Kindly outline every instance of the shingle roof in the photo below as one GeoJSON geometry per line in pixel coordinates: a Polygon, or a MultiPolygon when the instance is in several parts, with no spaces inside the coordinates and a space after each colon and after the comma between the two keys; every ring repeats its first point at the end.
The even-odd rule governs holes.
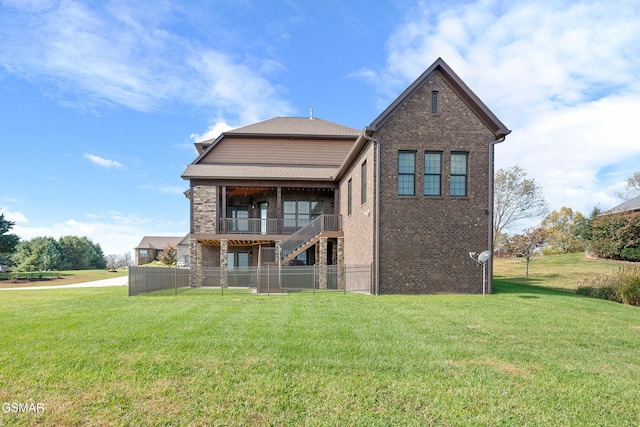
{"type": "Polygon", "coordinates": [[[222,164],[190,164],[186,169],[182,176],[183,179],[192,179],[216,177],[216,179],[253,179],[281,180],[330,181],[335,178],[337,171],[337,167],[297,166],[267,165],[244,165],[222,164]]]}
{"type": "Polygon", "coordinates": [[[184,238],[186,236],[144,236],[138,245],[133,249],[163,249],[168,243],[172,243],[176,248],[184,238]]]}
{"type": "Polygon", "coordinates": [[[350,136],[355,137],[361,134],[359,130],[317,118],[277,117],[260,122],[225,132],[225,134],[262,135],[290,135],[311,136],[338,137],[350,136]]]}
{"type": "Polygon", "coordinates": [[[640,210],[640,196],[638,196],[621,204],[603,213],[605,214],[609,214],[625,212],[636,211],[640,210]]]}

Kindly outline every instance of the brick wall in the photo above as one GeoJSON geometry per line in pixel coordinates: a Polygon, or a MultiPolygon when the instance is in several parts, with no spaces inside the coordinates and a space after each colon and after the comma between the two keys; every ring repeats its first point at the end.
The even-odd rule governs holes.
{"type": "Polygon", "coordinates": [[[488,248],[488,197],[489,143],[495,139],[492,133],[435,72],[417,92],[388,119],[374,136],[381,142],[380,275],[380,293],[482,293],[482,270],[467,254],[472,251],[481,251],[488,248]],[[424,173],[424,153],[431,150],[442,151],[441,197],[427,197],[423,195],[424,173]],[[450,156],[453,151],[468,152],[467,197],[450,197],[449,190],[450,156]],[[398,196],[398,154],[399,150],[416,151],[415,196],[398,196]],[[431,92],[438,91],[439,111],[435,115],[431,113],[431,92]]]}
{"type": "Polygon", "coordinates": [[[374,260],[374,237],[375,193],[374,187],[375,181],[375,160],[374,143],[369,143],[342,178],[339,189],[340,195],[340,213],[343,219],[344,241],[344,264],[349,265],[371,265],[374,260]],[[368,164],[366,168],[367,182],[366,189],[367,195],[365,203],[361,203],[361,168],[364,161],[368,164]],[[348,180],[352,180],[352,211],[350,216],[348,213],[348,180]]]}

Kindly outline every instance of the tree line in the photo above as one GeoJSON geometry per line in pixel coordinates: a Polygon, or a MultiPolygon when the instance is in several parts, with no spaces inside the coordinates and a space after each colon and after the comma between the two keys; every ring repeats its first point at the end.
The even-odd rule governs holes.
{"type": "MultiPolygon", "coordinates": [[[[494,182],[494,248],[511,256],[520,257],[526,260],[525,271],[527,275],[530,260],[538,253],[550,255],[585,251],[600,258],[633,261],[640,261],[640,214],[621,213],[617,214],[605,214],[596,205],[588,217],[565,206],[550,213],[539,184],[528,177],[526,171],[517,165],[510,168],[497,171],[494,182]],[[538,225],[526,229],[516,235],[507,235],[506,230],[515,226],[520,221],[534,219],[544,217],[538,225]]],[[[628,199],[640,194],[640,172],[635,172],[626,182],[625,191],[616,194],[622,199],[628,199]]]]}
{"type": "Polygon", "coordinates": [[[10,266],[15,269],[28,272],[54,270],[86,270],[111,268],[129,266],[132,261],[129,253],[122,256],[109,255],[105,256],[100,245],[91,241],[88,237],[66,236],[57,239],[50,237],[36,237],[29,240],[21,241],[20,237],[10,232],[15,223],[4,218],[4,214],[0,214],[0,264],[10,266]]]}

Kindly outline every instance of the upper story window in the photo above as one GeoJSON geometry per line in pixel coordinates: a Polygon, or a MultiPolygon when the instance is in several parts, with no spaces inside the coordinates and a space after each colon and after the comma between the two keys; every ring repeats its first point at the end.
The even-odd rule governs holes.
{"type": "Polygon", "coordinates": [[[366,160],[362,163],[361,168],[361,204],[362,204],[366,203],[367,199],[367,194],[366,190],[367,184],[367,164],[366,160]]]}
{"type": "Polygon", "coordinates": [[[450,196],[455,197],[467,197],[468,157],[468,153],[454,152],[451,155],[451,165],[450,188],[450,196]]]}
{"type": "Polygon", "coordinates": [[[425,152],[424,167],[424,196],[441,196],[441,176],[442,152],[425,152]]]}
{"type": "Polygon", "coordinates": [[[431,94],[431,113],[434,114],[438,114],[438,91],[432,91],[431,94]]]}
{"type": "Polygon", "coordinates": [[[416,152],[400,151],[398,155],[398,195],[415,195],[415,170],[416,152]]]}

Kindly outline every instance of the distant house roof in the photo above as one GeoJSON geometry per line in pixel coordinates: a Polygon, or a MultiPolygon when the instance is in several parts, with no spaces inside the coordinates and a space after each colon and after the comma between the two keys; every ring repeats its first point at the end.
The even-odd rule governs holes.
{"type": "Polygon", "coordinates": [[[511,132],[489,109],[480,99],[441,58],[439,58],[426,70],[391,104],[367,127],[372,131],[377,131],[391,115],[407,101],[434,73],[438,73],[457,94],[492,132],[498,138],[507,135],[511,132]]]}
{"type": "Polygon", "coordinates": [[[640,196],[638,196],[621,204],[603,213],[606,214],[612,214],[616,213],[629,212],[640,211],[640,196]]]}
{"type": "Polygon", "coordinates": [[[168,243],[172,243],[176,247],[181,243],[185,236],[144,236],[138,245],[133,249],[155,249],[162,250],[168,243]]]}

